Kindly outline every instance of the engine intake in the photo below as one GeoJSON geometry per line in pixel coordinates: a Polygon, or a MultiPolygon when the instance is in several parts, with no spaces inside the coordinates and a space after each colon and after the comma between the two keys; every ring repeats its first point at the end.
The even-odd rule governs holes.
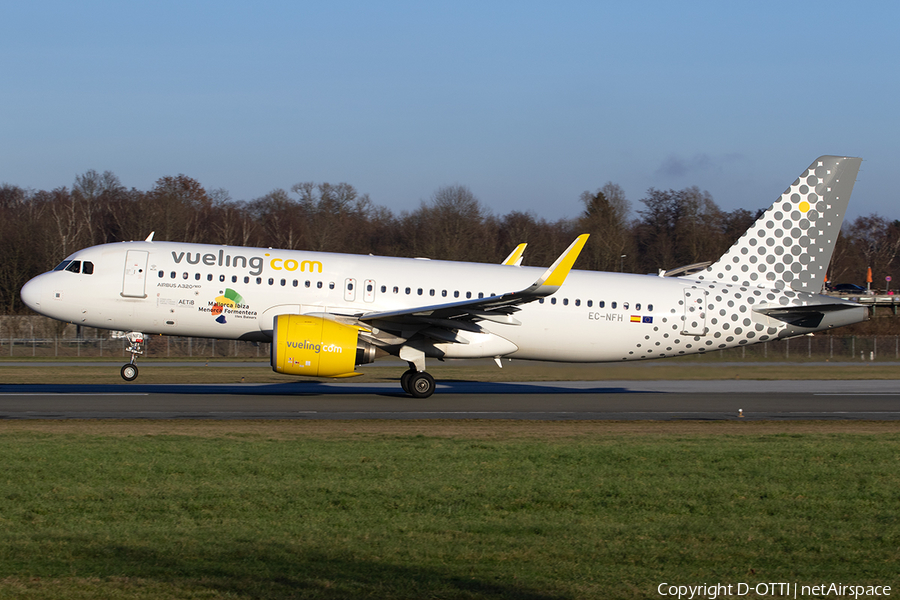
{"type": "Polygon", "coordinates": [[[359,340],[359,328],[343,324],[320,317],[301,315],[279,315],[274,318],[271,364],[274,371],[286,374],[325,377],[348,377],[361,374],[354,371],[356,365],[374,362],[376,346],[359,340]]]}

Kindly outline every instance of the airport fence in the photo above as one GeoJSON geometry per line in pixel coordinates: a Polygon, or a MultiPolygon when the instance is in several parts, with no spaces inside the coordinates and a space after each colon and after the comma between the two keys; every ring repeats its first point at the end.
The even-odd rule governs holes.
{"type": "MultiPolygon", "coordinates": [[[[0,316],[0,358],[131,358],[126,349],[129,345],[126,340],[107,330],[74,326],[35,316],[0,316]]],[[[143,358],[237,358],[242,359],[253,358],[268,359],[270,344],[193,337],[146,335],[143,358]]]]}
{"type": "MultiPolygon", "coordinates": [[[[121,339],[111,339],[106,337],[59,338],[19,337],[0,339],[0,358],[120,358],[131,359],[126,350],[128,343],[121,339]]],[[[146,336],[142,358],[261,358],[269,358],[270,344],[198,338],[167,336],[146,336]]]]}
{"type": "MultiPolygon", "coordinates": [[[[35,316],[0,316],[0,359],[11,358],[129,358],[126,349],[129,343],[106,330],[78,327],[35,316]]],[[[719,351],[712,351],[702,356],[696,356],[695,360],[732,362],[751,361],[775,362],[818,361],[900,361],[900,335],[846,335],[820,334],[758,344],[719,351]]],[[[144,358],[209,358],[268,359],[270,344],[191,337],[148,335],[145,339],[144,358]]]]}

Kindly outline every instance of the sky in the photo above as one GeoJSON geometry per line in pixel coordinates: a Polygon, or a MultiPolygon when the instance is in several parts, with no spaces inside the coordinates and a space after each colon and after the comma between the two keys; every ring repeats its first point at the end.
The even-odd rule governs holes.
{"type": "Polygon", "coordinates": [[[396,213],[414,210],[444,185],[466,185],[488,211],[500,215],[521,210],[552,221],[581,213],[580,194],[612,182],[622,186],[635,211],[648,189],[706,189],[723,210],[766,208],[820,154],[864,157],[848,214],[900,218],[892,177],[900,164],[898,120],[900,37],[900,3],[794,2],[509,2],[492,0],[441,2],[159,1],[151,3],[34,1],[5,4],[0,49],[0,182],[38,190],[67,186],[88,169],[114,172],[126,187],[149,190],[160,177],[185,173],[209,190],[225,189],[234,200],[250,200],[299,182],[346,182],[396,213]]]}

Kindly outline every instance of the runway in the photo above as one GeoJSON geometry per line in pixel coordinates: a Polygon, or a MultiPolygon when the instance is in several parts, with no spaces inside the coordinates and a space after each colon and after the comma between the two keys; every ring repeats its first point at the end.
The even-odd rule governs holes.
{"type": "Polygon", "coordinates": [[[900,380],[849,381],[724,381],[601,381],[503,383],[439,382],[436,394],[429,399],[415,399],[404,395],[397,384],[363,384],[308,381],[273,384],[194,385],[0,385],[0,419],[498,419],[531,420],[794,420],[820,419],[837,420],[900,420],[900,380]]]}

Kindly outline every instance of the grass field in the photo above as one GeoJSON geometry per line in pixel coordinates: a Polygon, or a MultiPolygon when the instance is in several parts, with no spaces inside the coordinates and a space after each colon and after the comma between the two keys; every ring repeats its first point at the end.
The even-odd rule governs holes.
{"type": "Polygon", "coordinates": [[[656,598],[659,583],[835,582],[897,586],[900,539],[900,425],[893,423],[685,423],[345,422],[250,422],[0,421],[0,598],[529,598],[656,598]]]}

